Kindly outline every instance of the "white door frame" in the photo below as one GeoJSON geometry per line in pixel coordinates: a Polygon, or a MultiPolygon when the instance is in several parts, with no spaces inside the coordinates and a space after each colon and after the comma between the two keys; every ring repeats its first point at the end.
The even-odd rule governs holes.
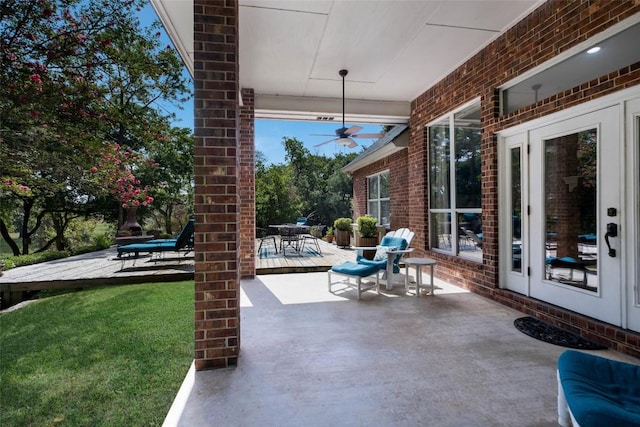
{"type": "MultiPolygon", "coordinates": [[[[514,286],[508,286],[514,280],[508,256],[511,250],[510,233],[511,216],[509,195],[510,189],[509,177],[510,165],[508,158],[510,148],[519,139],[529,143],[530,131],[564,121],[615,105],[619,106],[619,115],[618,126],[620,142],[620,198],[618,222],[620,233],[614,244],[618,249],[620,258],[620,321],[606,319],[607,323],[618,324],[624,328],[640,332],[640,161],[640,85],[574,107],[503,130],[498,133],[499,191],[499,231],[500,241],[499,250],[500,260],[506,260],[500,263],[500,286],[531,297],[530,284],[514,286]]],[[[523,230],[523,271],[529,259],[525,252],[527,227],[523,218],[522,224],[523,230]]],[[[529,195],[525,196],[523,189],[523,203],[530,204],[529,195]]],[[[608,220],[600,218],[599,223],[604,223],[608,220]]],[[[598,234],[604,233],[599,229],[598,234]]]]}

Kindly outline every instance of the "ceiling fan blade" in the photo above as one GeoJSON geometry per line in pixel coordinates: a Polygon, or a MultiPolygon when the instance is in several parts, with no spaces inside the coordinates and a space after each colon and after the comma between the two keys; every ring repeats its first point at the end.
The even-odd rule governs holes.
{"type": "Polygon", "coordinates": [[[314,145],[314,147],[318,147],[331,142],[338,140],[340,138],[334,138],[332,139],[331,139],[327,141],[325,141],[321,143],[314,145]]]}
{"type": "Polygon", "coordinates": [[[334,136],[334,134],[310,134],[310,136],[334,136]]]}
{"type": "Polygon", "coordinates": [[[352,126],[348,129],[344,131],[345,134],[350,135],[357,133],[358,131],[362,129],[362,127],[353,125],[355,126],[352,126]]]}
{"type": "Polygon", "coordinates": [[[376,139],[380,138],[385,134],[375,133],[370,133],[368,134],[364,134],[350,135],[351,138],[365,138],[376,139]]]}
{"type": "Polygon", "coordinates": [[[353,148],[357,147],[358,144],[354,141],[352,141],[348,146],[349,148],[353,148]]]}

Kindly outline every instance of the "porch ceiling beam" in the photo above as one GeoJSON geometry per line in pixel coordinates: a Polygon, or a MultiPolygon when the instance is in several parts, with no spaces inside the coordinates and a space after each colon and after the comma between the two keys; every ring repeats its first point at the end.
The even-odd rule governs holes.
{"type": "MultiPolygon", "coordinates": [[[[255,94],[255,117],[261,119],[296,120],[323,121],[330,121],[342,124],[342,99],[336,98],[302,97],[255,94]]],[[[352,123],[407,124],[409,119],[411,107],[409,102],[397,101],[376,101],[345,99],[345,121],[352,123]]]]}

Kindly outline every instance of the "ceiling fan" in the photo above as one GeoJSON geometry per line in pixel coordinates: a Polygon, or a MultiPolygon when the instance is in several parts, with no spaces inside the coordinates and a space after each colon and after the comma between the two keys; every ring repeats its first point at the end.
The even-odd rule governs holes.
{"type": "MultiPolygon", "coordinates": [[[[316,147],[335,141],[337,144],[353,148],[359,145],[351,138],[362,138],[377,139],[384,135],[380,133],[358,134],[356,133],[363,128],[359,126],[352,126],[349,128],[345,128],[345,77],[348,73],[347,69],[341,69],[338,74],[342,77],[342,127],[335,130],[336,137],[313,146],[316,147]]],[[[317,136],[334,136],[329,134],[313,134],[317,136]]]]}

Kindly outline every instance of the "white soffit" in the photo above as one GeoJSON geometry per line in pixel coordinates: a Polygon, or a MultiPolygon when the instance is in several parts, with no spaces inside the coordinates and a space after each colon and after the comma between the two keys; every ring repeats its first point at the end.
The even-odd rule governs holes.
{"type": "MultiPolygon", "coordinates": [[[[441,1],[407,0],[401,1],[375,0],[239,0],[240,86],[254,89],[256,102],[256,118],[265,118],[314,120],[316,116],[332,114],[341,120],[341,103],[333,101],[340,99],[342,90],[339,69],[348,69],[345,91],[353,116],[379,123],[399,117],[406,123],[409,116],[410,102],[444,77],[544,1],[538,0],[471,0],[441,1]],[[386,103],[386,113],[378,115],[366,108],[372,103],[386,103]],[[282,108],[282,102],[291,102],[291,115],[287,117],[289,107],[282,108]],[[320,107],[313,107],[322,98],[329,100],[320,107]],[[335,104],[328,112],[326,104],[335,104]]],[[[193,70],[193,0],[151,0],[162,21],[188,66],[193,70]]]]}

